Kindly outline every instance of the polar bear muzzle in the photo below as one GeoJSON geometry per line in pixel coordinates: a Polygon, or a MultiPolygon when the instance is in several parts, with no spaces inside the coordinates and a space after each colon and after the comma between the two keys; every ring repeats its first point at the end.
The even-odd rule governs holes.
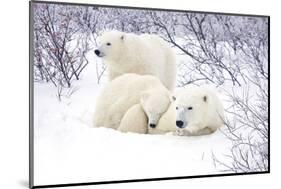
{"type": "Polygon", "coordinates": [[[99,49],[97,49],[94,51],[97,56],[99,57],[103,57],[104,56],[104,52],[103,54],[99,49]]]}
{"type": "Polygon", "coordinates": [[[156,128],[157,125],[160,118],[160,115],[162,114],[153,113],[149,113],[150,115],[148,117],[148,127],[152,128],[156,128]]]}
{"type": "Polygon", "coordinates": [[[179,128],[184,128],[185,126],[184,122],[180,120],[177,120],[176,122],[176,126],[179,128]]]}

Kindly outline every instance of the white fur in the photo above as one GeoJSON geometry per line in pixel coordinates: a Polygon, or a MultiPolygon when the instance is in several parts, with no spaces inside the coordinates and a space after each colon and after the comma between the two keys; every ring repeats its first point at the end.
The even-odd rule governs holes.
{"type": "Polygon", "coordinates": [[[214,90],[206,87],[199,87],[191,86],[193,87],[188,87],[183,90],[176,96],[175,105],[177,107],[176,114],[176,121],[183,121],[183,129],[187,135],[194,135],[209,134],[215,131],[220,127],[223,126],[223,121],[224,111],[223,106],[218,96],[214,90]]]}
{"type": "MultiPolygon", "coordinates": [[[[155,112],[159,111],[159,103],[162,107],[166,102],[166,106],[169,105],[168,111],[164,112],[158,121],[156,128],[152,128],[148,126],[148,133],[153,134],[163,134],[169,132],[173,132],[177,135],[186,135],[191,136],[211,134],[223,125],[223,107],[221,102],[214,90],[209,89],[204,87],[188,87],[180,91],[177,95],[175,102],[169,103],[166,101],[158,101],[158,103],[154,103],[155,96],[153,95],[146,94],[146,98],[141,100],[141,104],[143,109],[139,109],[134,112],[134,117],[141,117],[137,115],[143,115],[143,110],[149,119],[155,112]],[[176,123],[177,119],[184,122],[184,128],[180,129],[177,128],[176,123]],[[188,107],[192,107],[192,110],[188,110],[188,107]],[[206,97],[206,101],[204,101],[204,97],[206,97]]],[[[158,93],[158,99],[161,99],[161,95],[166,95],[164,94],[158,93]]],[[[143,128],[145,126],[140,124],[137,127],[143,128]]]]}
{"type": "MultiPolygon", "coordinates": [[[[163,134],[169,132],[176,131],[176,124],[175,126],[176,116],[175,107],[173,103],[171,103],[169,93],[163,90],[159,90],[151,89],[153,90],[148,90],[144,92],[141,96],[141,104],[140,104],[142,108],[137,109],[136,108],[134,112],[130,112],[130,115],[135,118],[138,118],[138,122],[137,120],[135,127],[144,128],[148,128],[147,132],[150,134],[163,134]],[[149,124],[156,124],[156,128],[152,128],[149,124]],[[144,121],[143,114],[147,115],[146,116],[144,121]],[[142,126],[141,122],[146,124],[142,126]]],[[[130,123],[127,122],[128,125],[134,124],[136,122],[132,118],[130,123]]]]}
{"type": "MultiPolygon", "coordinates": [[[[97,98],[94,116],[94,125],[98,127],[101,126],[116,129],[119,127],[121,120],[128,110],[133,106],[140,103],[140,99],[141,95],[147,91],[155,92],[162,91],[168,95],[169,91],[166,89],[158,78],[150,75],[126,74],[121,75],[107,84],[97,98]]],[[[119,129],[121,130],[125,132],[124,129],[119,129]]],[[[139,117],[143,117],[140,114],[139,117]]],[[[128,127],[123,125],[122,127],[128,127]]]]}
{"type": "Polygon", "coordinates": [[[98,49],[103,60],[106,65],[107,65],[109,73],[109,79],[112,80],[117,77],[125,73],[135,73],[143,75],[149,74],[158,77],[166,87],[170,90],[174,88],[176,76],[176,65],[175,54],[170,46],[163,40],[156,35],[152,35],[146,34],[138,35],[130,33],[126,33],[117,31],[112,31],[106,32],[100,37],[100,46],[98,49]]]}
{"type": "Polygon", "coordinates": [[[142,134],[146,134],[147,132],[148,127],[147,126],[147,119],[146,115],[142,109],[141,105],[139,104],[135,104],[126,112],[122,119],[118,128],[119,131],[124,132],[130,132],[142,134]]]}
{"type": "Polygon", "coordinates": [[[163,114],[159,120],[157,125],[154,129],[149,127],[148,129],[148,133],[153,134],[163,134],[168,132],[172,132],[176,131],[176,123],[175,125],[176,119],[176,115],[174,103],[170,103],[170,105],[167,111],[163,114]]]}
{"type": "Polygon", "coordinates": [[[159,120],[164,113],[166,112],[169,107],[170,103],[170,94],[165,91],[161,90],[160,90],[150,89],[152,90],[148,90],[141,95],[141,101],[140,99],[141,105],[148,118],[148,127],[150,127],[153,125],[157,125],[159,120]]]}

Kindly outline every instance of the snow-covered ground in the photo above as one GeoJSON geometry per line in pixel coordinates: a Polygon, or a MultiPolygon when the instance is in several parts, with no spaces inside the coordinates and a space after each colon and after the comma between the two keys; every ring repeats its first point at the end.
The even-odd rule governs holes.
{"type": "Polygon", "coordinates": [[[91,61],[84,71],[81,80],[73,82],[72,90],[74,91],[72,95],[66,95],[72,92],[65,90],[63,100],[59,101],[56,95],[58,90],[50,84],[46,83],[34,83],[34,90],[34,165],[35,185],[44,185],[64,183],[93,182],[101,181],[148,178],[182,176],[201,175],[221,173],[220,167],[215,167],[212,157],[212,153],[216,154],[216,157],[224,158],[231,145],[224,135],[219,131],[211,135],[196,137],[186,137],[174,136],[169,133],[165,135],[149,135],[129,133],[125,134],[111,129],[103,128],[94,128],[91,122],[96,98],[103,84],[97,84],[95,72],[95,64],[96,58],[92,56],[91,61]]]}

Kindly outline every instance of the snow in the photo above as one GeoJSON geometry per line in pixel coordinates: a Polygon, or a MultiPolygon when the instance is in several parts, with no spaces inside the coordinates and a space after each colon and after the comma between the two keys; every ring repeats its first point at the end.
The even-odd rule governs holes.
{"type": "Polygon", "coordinates": [[[122,133],[115,130],[104,128],[95,128],[92,124],[92,117],[94,109],[96,96],[106,81],[102,81],[101,84],[97,84],[95,72],[95,64],[98,60],[91,54],[90,63],[86,68],[81,79],[73,83],[73,88],[68,91],[64,90],[64,95],[61,102],[57,97],[57,89],[49,83],[34,83],[34,176],[35,185],[45,185],[67,183],[92,182],[117,180],[185,176],[213,174],[221,173],[221,168],[215,166],[212,157],[213,152],[216,156],[224,158],[226,153],[231,145],[222,132],[218,131],[211,135],[205,136],[191,137],[175,136],[170,133],[163,135],[149,135],[129,133],[122,133]],[[73,89],[73,94],[69,95],[73,89]]]}

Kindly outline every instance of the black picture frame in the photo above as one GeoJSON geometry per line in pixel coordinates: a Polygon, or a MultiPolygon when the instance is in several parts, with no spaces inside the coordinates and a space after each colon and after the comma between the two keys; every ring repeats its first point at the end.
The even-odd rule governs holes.
{"type": "Polygon", "coordinates": [[[108,5],[97,4],[75,3],[64,2],[42,1],[37,1],[29,1],[29,188],[42,188],[61,187],[74,186],[95,185],[108,184],[127,183],[136,182],[159,181],[163,180],[186,179],[196,178],[217,177],[230,176],[247,175],[262,174],[266,174],[270,173],[270,109],[270,16],[266,15],[245,14],[237,13],[211,12],[201,11],[183,10],[165,9],[159,8],[137,7],[124,6],[108,5]],[[256,172],[234,173],[228,173],[209,175],[178,176],[173,177],[137,179],[123,180],[101,181],[93,182],[71,183],[61,183],[50,185],[34,185],[34,121],[34,97],[33,74],[34,70],[33,65],[33,58],[34,54],[33,49],[34,49],[33,42],[33,14],[32,7],[35,3],[38,4],[42,3],[45,4],[70,5],[106,7],[111,8],[132,9],[163,11],[182,12],[199,13],[210,14],[223,15],[238,16],[257,17],[268,18],[268,171],[256,172]]]}

